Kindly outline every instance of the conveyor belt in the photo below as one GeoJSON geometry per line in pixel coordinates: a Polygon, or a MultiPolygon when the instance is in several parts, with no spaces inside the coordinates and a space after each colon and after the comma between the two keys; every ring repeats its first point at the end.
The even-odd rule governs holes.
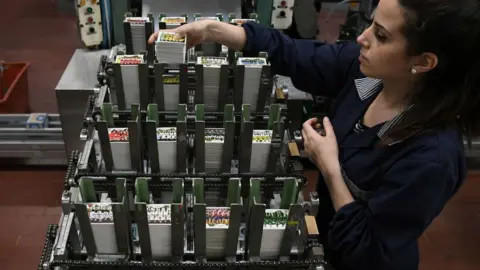
{"type": "Polygon", "coordinates": [[[20,162],[26,165],[66,165],[65,149],[61,125],[58,114],[6,114],[0,116],[0,158],[10,158],[19,159],[20,162]]]}

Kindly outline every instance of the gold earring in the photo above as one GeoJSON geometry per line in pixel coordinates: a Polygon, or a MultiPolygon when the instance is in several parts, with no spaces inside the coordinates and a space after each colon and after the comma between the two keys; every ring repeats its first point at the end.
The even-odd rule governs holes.
{"type": "Polygon", "coordinates": [[[415,68],[412,68],[411,71],[412,74],[416,74],[417,72],[415,68]]]}

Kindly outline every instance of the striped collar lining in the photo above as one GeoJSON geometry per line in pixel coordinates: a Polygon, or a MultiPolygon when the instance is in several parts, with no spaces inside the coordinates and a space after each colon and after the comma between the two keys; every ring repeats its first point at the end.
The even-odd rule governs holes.
{"type": "MultiPolygon", "coordinates": [[[[369,98],[380,91],[383,87],[382,80],[368,77],[364,77],[366,78],[355,79],[355,83],[359,98],[363,101],[369,98]]],[[[405,117],[407,112],[412,109],[413,105],[410,105],[401,113],[389,121],[384,124],[381,129],[377,132],[377,136],[382,140],[387,139],[386,132],[393,126],[401,121],[405,117]]],[[[389,145],[393,145],[401,142],[401,140],[397,140],[388,144],[389,145]]]]}

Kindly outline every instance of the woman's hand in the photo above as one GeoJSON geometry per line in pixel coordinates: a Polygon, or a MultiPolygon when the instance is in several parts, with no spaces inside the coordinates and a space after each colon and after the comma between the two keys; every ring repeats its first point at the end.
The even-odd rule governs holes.
{"type": "Polygon", "coordinates": [[[166,30],[160,30],[151,35],[148,41],[152,45],[156,40],[160,31],[164,31],[173,32],[182,37],[187,37],[187,50],[203,42],[208,39],[208,26],[212,21],[207,20],[199,21],[188,23],[174,29],[166,30]]]}
{"type": "Polygon", "coordinates": [[[305,150],[324,176],[325,177],[336,174],[340,171],[340,164],[338,158],[339,153],[335,134],[331,123],[327,117],[324,117],[323,121],[324,135],[314,130],[322,125],[317,122],[317,118],[312,118],[306,121],[303,125],[302,132],[305,150]]]}

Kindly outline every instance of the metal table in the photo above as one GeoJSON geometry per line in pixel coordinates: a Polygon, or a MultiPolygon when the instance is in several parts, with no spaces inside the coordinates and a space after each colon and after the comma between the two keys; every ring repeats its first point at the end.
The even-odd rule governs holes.
{"type": "Polygon", "coordinates": [[[94,91],[98,85],[97,76],[97,71],[101,56],[109,54],[110,50],[89,51],[84,49],[77,49],[74,53],[60,80],[55,89],[59,114],[65,143],[65,148],[67,156],[74,150],[78,150],[82,149],[83,145],[80,139],[80,133],[83,126],[83,117],[86,105],[87,99],[94,91]]]}

